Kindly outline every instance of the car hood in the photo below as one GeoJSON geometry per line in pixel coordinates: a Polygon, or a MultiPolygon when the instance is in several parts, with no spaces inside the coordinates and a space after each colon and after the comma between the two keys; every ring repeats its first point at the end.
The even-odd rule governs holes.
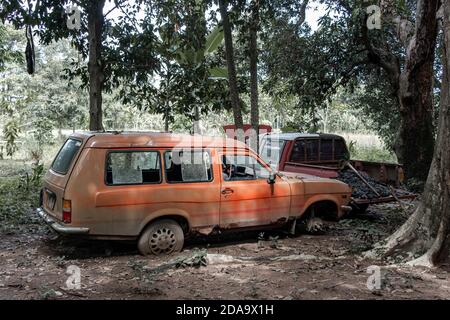
{"type": "Polygon", "coordinates": [[[326,178],[300,173],[284,172],[280,172],[281,176],[290,183],[293,184],[303,183],[305,194],[334,193],[351,193],[351,188],[346,184],[338,180],[326,178]]]}

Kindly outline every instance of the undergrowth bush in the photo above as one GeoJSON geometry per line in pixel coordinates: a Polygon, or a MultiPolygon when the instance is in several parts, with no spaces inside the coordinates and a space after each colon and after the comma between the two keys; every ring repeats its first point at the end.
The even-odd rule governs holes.
{"type": "Polygon", "coordinates": [[[44,169],[42,164],[30,164],[16,161],[4,160],[0,162],[0,233],[9,233],[18,231],[24,225],[35,222],[30,213],[39,205],[39,197],[44,169]]]}

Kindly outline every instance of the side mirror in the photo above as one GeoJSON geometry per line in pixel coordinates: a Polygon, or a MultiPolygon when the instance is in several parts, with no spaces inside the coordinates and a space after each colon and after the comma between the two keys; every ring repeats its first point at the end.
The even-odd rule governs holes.
{"type": "Polygon", "coordinates": [[[270,173],[268,178],[267,181],[268,184],[274,184],[276,180],[276,174],[274,173],[270,173]]]}

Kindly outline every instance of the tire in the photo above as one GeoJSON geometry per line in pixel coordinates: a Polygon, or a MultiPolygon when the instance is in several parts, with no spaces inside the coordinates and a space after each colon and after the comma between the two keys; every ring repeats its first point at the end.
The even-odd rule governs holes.
{"type": "Polygon", "coordinates": [[[184,234],[182,228],[176,221],[167,219],[158,220],[147,226],[141,235],[138,241],[138,250],[143,255],[169,255],[176,252],[180,252],[182,250],[184,243],[184,234]]]}
{"type": "Polygon", "coordinates": [[[321,218],[315,216],[314,208],[311,208],[311,211],[307,213],[303,216],[297,220],[296,227],[296,232],[303,234],[320,235],[324,234],[326,229],[324,222],[321,218]]]}

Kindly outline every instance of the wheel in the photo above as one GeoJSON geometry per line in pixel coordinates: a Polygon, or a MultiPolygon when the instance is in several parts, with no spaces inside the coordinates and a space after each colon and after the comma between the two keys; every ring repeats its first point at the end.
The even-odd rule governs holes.
{"type": "Polygon", "coordinates": [[[296,230],[297,231],[301,233],[304,233],[316,235],[324,234],[326,229],[324,222],[321,218],[315,216],[315,208],[313,207],[312,206],[311,210],[298,220],[297,219],[296,230]]]}
{"type": "Polygon", "coordinates": [[[178,223],[172,220],[165,219],[156,221],[147,226],[141,235],[138,242],[138,250],[143,255],[166,255],[181,251],[184,244],[184,234],[182,229],[178,223]]]}

